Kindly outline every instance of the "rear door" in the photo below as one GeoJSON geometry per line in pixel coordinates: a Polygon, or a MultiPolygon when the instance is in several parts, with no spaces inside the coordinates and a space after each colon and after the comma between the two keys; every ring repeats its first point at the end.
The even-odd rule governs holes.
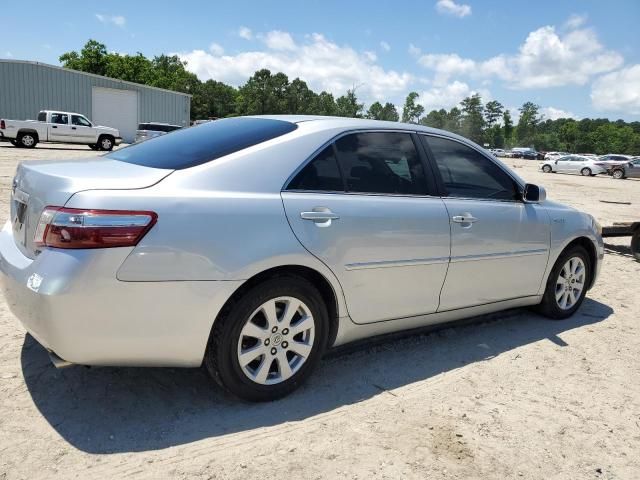
{"type": "Polygon", "coordinates": [[[71,128],[69,114],[60,112],[52,112],[50,122],[48,126],[48,140],[58,142],[74,142],[74,132],[71,128]]]}
{"type": "Polygon", "coordinates": [[[436,312],[438,307],[440,290],[445,278],[449,256],[449,221],[443,202],[438,196],[429,196],[436,191],[432,176],[425,174],[425,166],[416,146],[417,138],[407,132],[351,132],[323,149],[297,173],[282,193],[286,214],[293,231],[305,248],[329,267],[341,282],[350,316],[355,323],[367,323],[436,312]]]}
{"type": "Polygon", "coordinates": [[[445,283],[441,294],[439,311],[451,310],[529,296],[537,295],[547,264],[550,240],[549,216],[542,205],[521,202],[518,186],[513,178],[495,162],[480,152],[456,140],[434,136],[420,136],[430,150],[442,180],[444,200],[451,222],[451,258],[445,283]]]}

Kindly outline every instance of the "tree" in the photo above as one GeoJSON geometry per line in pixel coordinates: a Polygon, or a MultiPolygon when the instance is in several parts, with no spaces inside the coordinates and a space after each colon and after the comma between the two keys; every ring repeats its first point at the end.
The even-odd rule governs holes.
{"type": "Polygon", "coordinates": [[[502,117],[504,109],[503,105],[499,102],[495,100],[487,102],[484,108],[484,116],[487,127],[490,128],[494,126],[498,120],[502,117]]]}
{"type": "Polygon", "coordinates": [[[236,101],[238,91],[234,88],[221,82],[213,80],[208,80],[199,86],[193,97],[192,105],[192,109],[199,107],[199,109],[194,116],[201,119],[212,118],[222,118],[235,115],[236,101]]]}
{"type": "Polygon", "coordinates": [[[482,143],[484,135],[484,131],[485,121],[483,115],[483,107],[481,98],[479,94],[475,94],[462,100],[461,104],[463,116],[462,119],[462,131],[464,136],[477,143],[482,143]]]}
{"type": "Polygon", "coordinates": [[[456,107],[454,107],[447,113],[447,117],[445,122],[444,129],[449,131],[455,133],[461,134],[462,113],[461,110],[456,107]]]}
{"type": "Polygon", "coordinates": [[[91,38],[85,45],[79,53],[74,51],[62,54],[59,59],[63,67],[95,74],[100,75],[105,75],[107,70],[108,58],[107,50],[105,45],[91,38]]]}
{"type": "Polygon", "coordinates": [[[332,94],[325,91],[322,91],[314,100],[314,106],[313,110],[314,114],[321,115],[336,115],[337,108],[336,103],[332,94]]]}
{"type": "Polygon", "coordinates": [[[286,113],[287,109],[286,95],[289,83],[287,76],[283,73],[271,74],[270,70],[266,69],[262,69],[255,72],[244,85],[239,88],[236,106],[237,113],[241,115],[268,114],[277,114],[286,113]]]}
{"type": "Polygon", "coordinates": [[[374,102],[369,108],[367,112],[366,117],[367,118],[378,120],[393,121],[398,121],[399,117],[398,113],[395,106],[391,103],[387,102],[384,106],[379,102],[374,102]]]}
{"type": "Polygon", "coordinates": [[[520,116],[516,130],[516,136],[518,141],[521,146],[533,146],[537,127],[540,121],[539,112],[540,106],[530,102],[525,102],[519,110],[520,112],[520,116]]]}
{"type": "Polygon", "coordinates": [[[287,113],[296,114],[315,114],[314,107],[315,107],[314,102],[317,95],[313,91],[309,89],[306,83],[298,78],[296,78],[290,83],[286,89],[286,93],[287,113]]]}
{"type": "Polygon", "coordinates": [[[336,115],[341,117],[362,118],[362,112],[364,108],[363,104],[359,103],[354,89],[349,89],[346,95],[339,97],[336,101],[336,115]]]}
{"type": "Polygon", "coordinates": [[[505,110],[503,114],[503,133],[505,145],[510,146],[513,138],[513,129],[514,131],[513,121],[509,110],[505,110]]]}
{"type": "Polygon", "coordinates": [[[443,129],[446,127],[447,117],[447,112],[443,109],[438,110],[433,110],[429,112],[426,116],[420,119],[419,124],[427,126],[434,128],[443,129]]]}
{"type": "Polygon", "coordinates": [[[419,97],[419,93],[412,91],[407,96],[404,104],[402,116],[402,123],[418,123],[420,118],[424,112],[424,107],[421,105],[416,103],[416,101],[419,97]]]}

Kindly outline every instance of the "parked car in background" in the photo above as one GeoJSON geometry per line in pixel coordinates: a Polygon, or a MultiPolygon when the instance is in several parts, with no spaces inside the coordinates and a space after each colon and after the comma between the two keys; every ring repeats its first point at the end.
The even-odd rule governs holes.
{"type": "Polygon", "coordinates": [[[640,178],[640,158],[637,157],[626,163],[612,165],[607,169],[607,173],[616,179],[635,178],[640,178]]]}
{"type": "Polygon", "coordinates": [[[206,123],[212,122],[213,121],[218,119],[216,118],[210,118],[208,119],[200,119],[192,121],[191,125],[194,126],[200,125],[206,123]]]}
{"type": "Polygon", "coordinates": [[[168,133],[182,128],[182,126],[163,123],[153,122],[148,122],[146,123],[140,123],[137,130],[135,139],[135,143],[137,143],[153,138],[164,135],[168,133]]]}
{"type": "Polygon", "coordinates": [[[571,155],[567,152],[559,152],[554,151],[550,152],[547,152],[544,157],[544,160],[554,160],[561,157],[569,155],[571,155]]]}
{"type": "Polygon", "coordinates": [[[626,155],[616,154],[606,154],[608,155],[603,155],[597,158],[598,164],[606,169],[612,166],[625,163],[630,161],[631,157],[626,155]]]}
{"type": "Polygon", "coordinates": [[[592,158],[575,155],[569,155],[553,160],[546,160],[538,165],[541,170],[546,173],[569,173],[580,174],[584,176],[594,176],[598,174],[606,172],[606,168],[598,164],[598,162],[592,158]]]}
{"type": "Polygon", "coordinates": [[[93,159],[21,163],[13,181],[10,220],[0,233],[0,281],[7,304],[35,339],[47,348],[57,364],[200,367],[203,363],[213,378],[227,390],[248,400],[271,400],[286,395],[307,378],[328,347],[364,338],[516,307],[533,306],[549,318],[566,319],[575,313],[595,281],[605,252],[599,226],[592,216],[547,200],[544,188],[527,183],[481,147],[455,134],[417,125],[359,119],[276,116],[230,118],[182,130],[93,159]]]}
{"type": "Polygon", "coordinates": [[[44,110],[39,112],[37,120],[27,120],[23,121],[0,119],[0,139],[9,140],[15,147],[33,148],[40,142],[50,142],[89,145],[92,149],[109,151],[123,140],[118,130],[110,127],[96,126],[83,115],[79,113],[44,110]]]}
{"type": "Polygon", "coordinates": [[[496,148],[497,149],[492,149],[492,153],[497,157],[503,157],[507,156],[504,154],[506,153],[504,149],[496,148]]]}
{"type": "Polygon", "coordinates": [[[532,150],[521,151],[521,158],[529,160],[535,160],[544,158],[544,155],[539,153],[539,152],[532,150]]]}

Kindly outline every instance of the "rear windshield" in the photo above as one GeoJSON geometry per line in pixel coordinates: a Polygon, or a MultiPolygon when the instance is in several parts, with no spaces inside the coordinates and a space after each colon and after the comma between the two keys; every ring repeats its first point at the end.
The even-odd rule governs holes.
{"type": "Polygon", "coordinates": [[[104,157],[143,166],[164,169],[182,169],[196,166],[221,157],[275,138],[293,131],[297,128],[296,124],[280,120],[244,117],[246,118],[232,118],[219,120],[188,128],[181,129],[166,135],[155,138],[151,141],[139,143],[113,152],[104,157]]]}

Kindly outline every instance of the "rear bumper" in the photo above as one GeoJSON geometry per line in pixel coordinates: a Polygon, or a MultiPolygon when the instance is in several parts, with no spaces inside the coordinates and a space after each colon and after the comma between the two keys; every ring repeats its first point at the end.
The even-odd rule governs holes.
{"type": "Polygon", "coordinates": [[[121,366],[170,366],[193,367],[201,364],[213,321],[227,299],[240,285],[242,281],[123,282],[116,279],[116,271],[130,252],[131,248],[118,248],[87,250],[70,250],[46,249],[33,260],[23,256],[14,242],[10,223],[0,233],[0,284],[10,309],[30,334],[46,348],[65,361],[77,364],[121,366]]]}

